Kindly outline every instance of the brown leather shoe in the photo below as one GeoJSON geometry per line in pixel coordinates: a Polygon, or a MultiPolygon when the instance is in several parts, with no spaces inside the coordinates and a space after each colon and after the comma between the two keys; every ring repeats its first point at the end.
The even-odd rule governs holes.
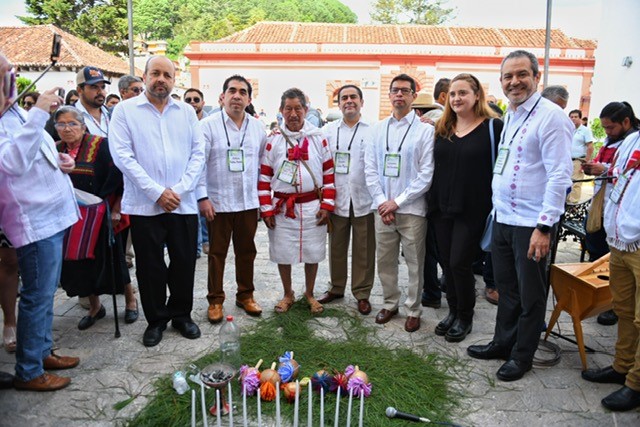
{"type": "Polygon", "coordinates": [[[52,353],[43,360],[43,366],[45,370],[56,370],[69,369],[78,366],[80,360],[78,357],[60,356],[52,352],[52,353]]]}
{"type": "Polygon", "coordinates": [[[397,308],[393,310],[382,309],[377,315],[375,319],[375,322],[379,324],[384,324],[390,321],[392,317],[393,317],[398,314],[398,310],[397,308]]]}
{"type": "Polygon", "coordinates": [[[420,319],[421,318],[417,317],[408,316],[406,321],[405,324],[405,330],[408,332],[413,332],[417,331],[420,327],[420,319]]]}
{"type": "Polygon", "coordinates": [[[66,377],[61,377],[53,374],[46,373],[29,381],[22,381],[15,377],[13,384],[15,388],[19,390],[38,391],[53,391],[61,389],[67,386],[71,381],[71,379],[66,377]]]}
{"type": "Polygon", "coordinates": [[[371,312],[372,308],[370,303],[368,299],[362,299],[358,300],[358,310],[361,314],[366,315],[367,315],[371,312]]]}
{"type": "Polygon", "coordinates": [[[248,314],[252,316],[260,316],[262,312],[262,309],[258,303],[251,297],[244,300],[236,300],[236,306],[242,308],[248,314]]]}
{"type": "Polygon", "coordinates": [[[499,299],[499,292],[494,288],[485,287],[484,292],[484,296],[486,300],[490,303],[494,305],[498,305],[499,299]]]}
{"type": "Polygon", "coordinates": [[[316,301],[320,302],[322,304],[328,303],[338,299],[341,299],[345,296],[336,294],[327,291],[316,301]]]}
{"type": "Polygon", "coordinates": [[[208,319],[210,323],[218,323],[222,321],[223,317],[223,305],[221,304],[210,304],[208,308],[208,319]]]}

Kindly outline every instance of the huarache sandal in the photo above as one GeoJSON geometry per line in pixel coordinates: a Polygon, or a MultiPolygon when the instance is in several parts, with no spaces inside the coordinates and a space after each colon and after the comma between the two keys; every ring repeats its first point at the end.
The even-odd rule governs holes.
{"type": "Polygon", "coordinates": [[[276,305],[274,309],[275,309],[276,312],[280,313],[284,313],[288,311],[294,303],[295,302],[294,298],[295,298],[293,294],[290,296],[286,296],[281,299],[276,305]]]}
{"type": "Polygon", "coordinates": [[[310,307],[310,311],[312,315],[317,315],[321,314],[324,310],[324,308],[322,304],[315,299],[316,298],[310,297],[312,298],[307,298],[307,301],[310,307]]]}

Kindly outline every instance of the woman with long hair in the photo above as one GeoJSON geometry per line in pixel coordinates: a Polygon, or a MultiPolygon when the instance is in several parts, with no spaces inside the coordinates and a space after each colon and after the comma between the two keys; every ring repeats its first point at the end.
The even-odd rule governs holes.
{"type": "Polygon", "coordinates": [[[432,186],[429,193],[429,217],[433,222],[444,272],[449,313],[435,328],[435,333],[450,342],[461,342],[471,332],[475,301],[475,282],[472,265],[480,249],[479,245],[487,216],[491,210],[492,150],[496,153],[503,124],[487,104],[484,91],[478,79],[470,74],[460,74],[452,80],[443,115],[436,124],[434,155],[435,166],[432,186]],[[494,143],[490,140],[492,130],[494,143]]]}

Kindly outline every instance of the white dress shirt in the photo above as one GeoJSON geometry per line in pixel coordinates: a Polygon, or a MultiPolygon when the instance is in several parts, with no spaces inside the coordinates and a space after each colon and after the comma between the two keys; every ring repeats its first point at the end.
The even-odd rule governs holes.
{"type": "Polygon", "coordinates": [[[181,201],[178,207],[173,213],[182,214],[197,214],[197,204],[195,191],[204,161],[204,139],[194,108],[183,102],[175,102],[171,97],[161,114],[149,101],[145,94],[121,102],[114,108],[109,131],[109,146],[114,162],[124,175],[124,193],[122,201],[122,213],[146,216],[153,216],[166,213],[156,202],[166,188],[170,188],[180,196],[181,201]]]}
{"type": "Polygon", "coordinates": [[[258,189],[258,184],[260,161],[266,142],[266,134],[260,121],[246,114],[240,129],[236,124],[222,109],[219,113],[212,114],[200,122],[205,140],[205,166],[198,185],[196,193],[198,200],[208,196],[217,212],[238,212],[259,208],[258,189]],[[244,172],[231,172],[228,162],[228,150],[238,150],[242,149],[244,157],[244,172]]]}
{"type": "Polygon", "coordinates": [[[107,108],[103,106],[101,108],[101,118],[99,122],[88,112],[80,100],[78,100],[74,106],[82,113],[87,129],[90,134],[104,137],[108,137],[108,132],[110,120],[109,116],[109,112],[107,108]]]}
{"type": "Polygon", "coordinates": [[[367,187],[364,169],[365,147],[372,144],[371,131],[370,125],[361,119],[351,128],[341,119],[328,124],[322,129],[326,139],[328,140],[330,149],[334,158],[334,165],[336,196],[334,214],[343,217],[350,217],[350,205],[353,204],[354,217],[361,217],[371,213],[372,199],[367,187]],[[348,174],[339,173],[335,171],[335,160],[337,152],[348,153],[350,162],[348,174]]]}
{"type": "Polygon", "coordinates": [[[39,108],[35,107],[28,112],[26,122],[20,110],[13,108],[0,118],[0,196],[0,226],[16,248],[50,237],[74,224],[80,218],[71,180],[57,165],[57,151],[51,137],[43,129],[50,115],[39,108]]]}
{"type": "Polygon", "coordinates": [[[507,112],[499,149],[508,149],[510,153],[501,175],[494,172],[492,184],[492,199],[496,214],[496,220],[503,224],[518,226],[534,227],[538,224],[552,225],[556,223],[564,211],[564,206],[567,190],[571,185],[572,164],[571,157],[571,143],[574,127],[572,123],[559,107],[536,93],[515,110],[509,108],[507,112]]]}
{"type": "Polygon", "coordinates": [[[431,186],[434,167],[433,157],[434,139],[434,129],[432,125],[421,122],[413,110],[402,119],[397,120],[392,116],[376,124],[372,130],[373,143],[365,149],[365,170],[367,186],[373,199],[372,209],[376,211],[380,204],[388,200],[394,200],[399,207],[396,213],[405,214],[411,214],[425,217],[427,213],[427,203],[425,194],[431,186]],[[399,177],[384,177],[385,156],[388,154],[401,154],[399,177]],[[400,147],[403,137],[404,141],[400,147]]]}

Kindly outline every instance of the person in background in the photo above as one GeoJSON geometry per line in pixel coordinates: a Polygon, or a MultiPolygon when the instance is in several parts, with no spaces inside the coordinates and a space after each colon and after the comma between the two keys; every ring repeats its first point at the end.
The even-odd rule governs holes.
{"type": "Polygon", "coordinates": [[[492,118],[496,117],[485,101],[483,88],[477,78],[470,74],[459,74],[451,82],[443,116],[437,122],[435,134],[433,182],[429,194],[429,216],[433,223],[444,271],[449,314],[435,327],[435,333],[450,342],[460,342],[471,332],[475,301],[475,282],[472,265],[480,248],[480,242],[488,215],[491,210],[492,150],[497,151],[503,122],[492,118]]]}
{"type": "Polygon", "coordinates": [[[36,91],[26,93],[22,98],[21,101],[21,105],[25,111],[28,111],[36,104],[37,100],[40,95],[40,93],[36,91]]]}
{"type": "Polygon", "coordinates": [[[78,101],[79,97],[77,90],[73,89],[66,93],[65,102],[64,104],[67,105],[73,106],[78,101]]]}
{"type": "MultiPolygon", "coordinates": [[[[33,108],[26,114],[19,108],[9,107],[13,100],[5,98],[5,92],[15,92],[15,87],[5,88],[7,74],[14,72],[6,57],[0,53],[0,189],[0,225],[15,248],[22,279],[17,327],[15,378],[12,385],[19,390],[42,391],[54,391],[68,386],[72,379],[44,372],[48,370],[73,368],[79,364],[79,358],[58,355],[52,351],[53,341],[52,325],[54,295],[59,281],[62,257],[64,231],[79,219],[79,213],[70,179],[66,174],[74,168],[74,161],[67,155],[57,154],[53,140],[43,129],[51,110],[59,107],[63,100],[56,95],[58,87],[42,92],[33,108]]],[[[4,386],[8,377],[3,376],[4,386]]]]}
{"type": "Polygon", "coordinates": [[[121,100],[119,96],[115,94],[108,94],[105,101],[105,106],[110,110],[118,104],[121,100]]]}
{"type": "Polygon", "coordinates": [[[569,116],[575,127],[572,140],[571,155],[573,163],[573,173],[571,177],[573,183],[571,191],[567,198],[567,203],[576,204],[580,202],[582,186],[583,182],[575,182],[584,179],[582,166],[585,162],[589,162],[593,156],[593,135],[590,129],[586,128],[582,123],[582,112],[578,109],[570,111],[569,116]]]}
{"type": "Polygon", "coordinates": [[[560,106],[564,110],[568,103],[569,98],[569,94],[565,87],[558,85],[552,85],[547,87],[541,92],[541,96],[560,106]]]}

